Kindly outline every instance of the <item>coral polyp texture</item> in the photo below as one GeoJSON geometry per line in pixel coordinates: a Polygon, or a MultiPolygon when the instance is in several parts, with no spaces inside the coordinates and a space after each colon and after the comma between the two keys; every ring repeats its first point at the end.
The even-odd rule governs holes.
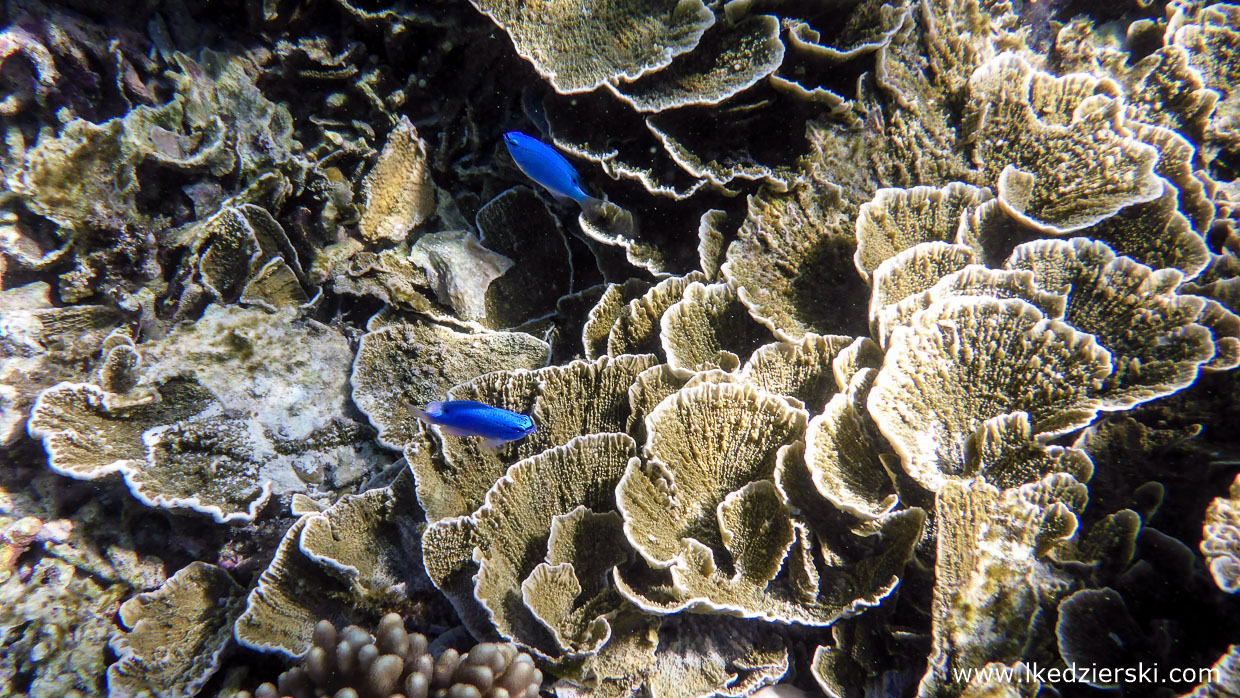
{"type": "Polygon", "coordinates": [[[1240,58],[1240,4],[1202,0],[982,2],[972,0],[445,2],[243,0],[227,3],[13,0],[0,14],[0,695],[195,698],[788,698],[962,698],[1092,693],[1234,698],[1240,677],[1240,58]],[[473,401],[534,427],[501,444],[432,403],[473,401]],[[1157,665],[1156,685],[1125,677],[1157,665]],[[1069,666],[1100,670],[1070,681],[1069,666]]]}
{"type": "Polygon", "coordinates": [[[277,684],[264,683],[254,691],[236,693],[239,698],[305,697],[352,695],[382,698],[401,696],[416,698],[459,696],[534,698],[541,688],[542,674],[529,656],[510,643],[479,643],[463,655],[450,647],[436,656],[429,654],[427,637],[418,633],[407,633],[400,615],[391,612],[381,619],[373,636],[354,624],[339,631],[327,620],[320,621],[314,626],[312,647],[303,666],[281,673],[277,684]]]}

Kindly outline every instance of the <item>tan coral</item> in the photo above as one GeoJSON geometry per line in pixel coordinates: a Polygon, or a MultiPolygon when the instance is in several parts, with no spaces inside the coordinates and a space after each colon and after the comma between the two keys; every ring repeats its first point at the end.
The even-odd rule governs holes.
{"type": "Polygon", "coordinates": [[[1080,482],[1088,482],[1093,475],[1093,464],[1086,452],[1078,448],[1042,445],[1032,438],[1032,430],[1028,414],[1023,411],[988,419],[971,437],[967,447],[968,459],[966,474],[976,474],[979,479],[1002,489],[1007,489],[1036,482],[1045,476],[1057,473],[1067,473],[1080,482]]]}
{"type": "Polygon", "coordinates": [[[966,468],[964,442],[987,419],[1018,411],[1028,412],[1036,433],[1061,433],[1087,424],[1105,403],[1096,394],[1113,369],[1109,354],[1088,335],[1057,320],[1045,318],[1039,310],[1023,300],[964,297],[942,300],[915,315],[911,326],[896,328],[881,371],[867,400],[869,412],[901,458],[904,470],[923,486],[933,491],[966,468]]]}
{"type": "Polygon", "coordinates": [[[884,448],[865,410],[865,401],[876,373],[875,369],[863,369],[855,384],[833,396],[822,412],[809,421],[806,432],[804,459],[817,492],[839,509],[862,518],[877,518],[894,509],[898,502],[891,479],[879,457],[884,448]]]}
{"type": "Polygon", "coordinates": [[[51,303],[51,288],[45,281],[33,283],[0,291],[0,313],[4,318],[0,331],[0,445],[9,445],[25,431],[25,424],[36,397],[42,390],[62,381],[83,380],[82,367],[100,350],[106,336],[121,319],[115,310],[104,306],[80,305],[57,308],[51,303]]]}
{"type": "Polygon", "coordinates": [[[804,525],[794,518],[785,492],[773,482],[781,447],[798,440],[805,423],[803,413],[774,396],[740,383],[701,384],[687,387],[661,403],[647,419],[647,462],[632,461],[616,492],[628,539],[651,565],[668,568],[673,583],[664,585],[630,575],[616,576],[621,594],[644,610],[662,615],[690,610],[824,626],[844,615],[876,604],[890,593],[897,582],[892,574],[902,568],[922,523],[919,513],[904,512],[858,534],[863,537],[883,531],[884,551],[853,569],[830,552],[826,561],[812,561],[804,525]],[[817,571],[803,579],[797,571],[788,573],[806,584],[776,582],[781,569],[797,566],[785,560],[803,560],[817,571]]]}
{"type": "Polygon", "coordinates": [[[702,538],[707,544],[720,545],[723,537],[714,519],[715,511],[727,495],[756,480],[773,478],[777,448],[800,437],[805,427],[805,414],[770,394],[742,384],[704,385],[681,391],[661,403],[647,418],[647,463],[631,467],[617,490],[619,507],[625,519],[625,530],[632,542],[650,563],[665,568],[679,555],[681,538],[687,536],[702,538]]]}
{"type": "Polygon", "coordinates": [[[631,459],[638,455],[635,442],[621,434],[601,434],[575,438],[566,444],[515,464],[487,495],[486,502],[473,516],[477,533],[474,560],[480,563],[473,594],[488,610],[493,624],[500,634],[551,657],[585,651],[593,652],[610,634],[603,614],[619,606],[619,599],[602,580],[610,577],[610,568],[631,555],[616,514],[612,522],[594,515],[615,511],[615,489],[631,459]],[[598,610],[584,615],[567,611],[584,605],[598,610]],[[567,586],[551,580],[550,575],[566,576],[567,586]],[[540,541],[548,541],[545,562],[540,541]],[[574,534],[571,529],[585,527],[574,534]]]}
{"type": "Polygon", "coordinates": [[[557,300],[572,290],[574,273],[570,252],[563,228],[544,202],[529,187],[515,187],[500,194],[479,209],[476,219],[481,245],[512,260],[513,266],[488,286],[485,299],[488,328],[508,328],[555,313],[557,300]]]}
{"type": "Polygon", "coordinates": [[[740,379],[766,391],[799,400],[812,415],[820,412],[826,403],[840,389],[833,368],[836,360],[844,350],[853,345],[854,339],[850,337],[806,334],[799,343],[783,342],[764,345],[755,350],[740,370],[740,379]]]}
{"type": "Polygon", "coordinates": [[[608,353],[609,338],[614,326],[625,312],[629,302],[644,295],[651,287],[649,283],[638,279],[630,279],[621,284],[608,284],[589,312],[582,331],[582,342],[586,359],[592,360],[608,353]]]}
{"type": "Polygon", "coordinates": [[[935,512],[939,527],[933,606],[933,651],[919,690],[921,697],[965,690],[964,672],[993,663],[1008,664],[1020,660],[1036,629],[1030,619],[1036,614],[1045,594],[1065,596],[1070,588],[1065,578],[1056,583],[1057,569],[1043,559],[1046,553],[1075,534],[1078,514],[1086,502],[1086,488],[1065,474],[1054,474],[1028,485],[1003,492],[983,482],[946,481],[938,493],[935,512]]]}
{"type": "MultiPolygon", "coordinates": [[[[933,65],[935,56],[926,53],[944,49],[940,43],[945,37],[937,32],[932,13],[962,11],[961,3],[947,2],[932,6],[921,5],[919,22],[916,5],[886,46],[880,47],[876,55],[875,92],[859,94],[859,101],[871,119],[864,138],[840,138],[840,133],[826,126],[816,130],[823,142],[836,141],[826,162],[831,168],[840,171],[839,182],[852,193],[846,197],[857,205],[869,200],[880,187],[939,186],[968,179],[966,159],[958,147],[957,120],[943,105],[957,103],[960,88],[974,67],[971,63],[963,75],[939,72],[933,65]],[[890,100],[890,107],[881,107],[886,116],[877,119],[880,100],[890,100]]],[[[966,30],[958,39],[967,42],[985,44],[987,34],[976,35],[966,30]]],[[[961,24],[970,21],[989,21],[985,13],[969,13],[961,17],[961,24]]],[[[952,48],[950,60],[963,57],[965,52],[952,48]]],[[[993,53],[992,47],[986,46],[986,54],[993,53]]]]}
{"type": "MultiPolygon", "coordinates": [[[[646,126],[645,118],[607,92],[598,91],[591,94],[558,99],[549,95],[543,103],[550,126],[550,134],[556,146],[565,152],[597,164],[608,177],[638,182],[649,193],[676,201],[682,201],[707,188],[710,182],[692,176],[678,165],[646,126]],[[622,131],[633,137],[633,141],[621,143],[609,135],[622,131]],[[609,123],[609,129],[603,130],[591,127],[596,123],[609,123]]],[[[600,238],[600,242],[622,246],[633,245],[628,251],[629,261],[642,266],[655,252],[648,242],[600,238]]]]}
{"type": "Polygon", "coordinates": [[[81,224],[105,226],[114,221],[123,221],[132,214],[138,187],[136,168],[141,160],[140,150],[125,138],[125,126],[121,119],[113,119],[98,125],[79,119],[68,123],[56,138],[44,138],[27,153],[24,168],[8,178],[8,187],[25,198],[27,206],[35,212],[70,230],[81,224]]]}
{"type": "Polygon", "coordinates": [[[1211,198],[1209,177],[1198,168],[1200,163],[1197,146],[1183,135],[1171,129],[1135,121],[1126,123],[1135,138],[1159,150],[1159,159],[1154,172],[1175,188],[1178,195],[1178,208],[1191,224],[1191,230],[1204,237],[1209,234],[1216,217],[1215,205],[1211,198]]]}
{"type": "Polygon", "coordinates": [[[770,15],[754,15],[735,23],[716,23],[704,33],[694,50],[677,58],[668,66],[643,78],[630,82],[607,82],[607,87],[620,98],[640,112],[654,112],[694,105],[715,105],[753,86],[776,69],[784,58],[784,44],[779,40],[780,26],[778,19],[770,15]]]}
{"type": "Polygon", "coordinates": [[[110,395],[90,384],[62,384],[43,392],[32,410],[29,430],[32,437],[42,439],[48,454],[48,466],[61,474],[84,479],[91,479],[145,462],[146,448],[142,436],[149,429],[182,420],[207,410],[214,401],[212,394],[194,381],[174,380],[160,386],[156,399],[134,405],[110,406],[110,395]]]}
{"type": "Polygon", "coordinates": [[[408,118],[403,115],[390,132],[377,161],[362,181],[362,193],[365,201],[363,214],[358,226],[363,238],[370,243],[394,243],[404,241],[415,228],[434,214],[437,189],[430,175],[427,147],[408,118]]]}
{"type": "Polygon", "coordinates": [[[404,448],[419,430],[419,423],[413,411],[424,407],[430,402],[443,399],[450,388],[492,371],[504,369],[536,369],[546,365],[550,355],[550,348],[545,342],[527,334],[515,332],[460,332],[447,327],[422,321],[383,324],[360,338],[351,378],[353,401],[379,431],[378,438],[382,444],[396,449],[404,448]]]}
{"type": "Polygon", "coordinates": [[[660,327],[661,319],[671,307],[683,299],[685,290],[691,284],[704,282],[704,277],[697,271],[682,277],[671,277],[660,282],[629,302],[618,311],[607,335],[606,353],[613,356],[641,353],[663,354],[660,338],[660,327]]]}
{"type": "Polygon", "coordinates": [[[669,364],[674,368],[696,370],[717,367],[730,371],[738,368],[740,361],[748,359],[753,350],[770,338],[768,331],[752,319],[733,288],[727,284],[713,284],[707,287],[695,281],[685,288],[683,298],[669,308],[660,321],[660,340],[669,364]]]}
{"type": "Polygon", "coordinates": [[[890,332],[883,321],[899,303],[929,290],[946,277],[976,262],[976,254],[967,247],[936,241],[918,244],[883,261],[871,276],[871,290],[869,311],[871,334],[885,344],[890,332]]]}
{"type": "Polygon", "coordinates": [[[721,695],[750,695],[760,687],[772,683],[785,675],[790,665],[790,651],[783,639],[770,629],[723,617],[710,617],[687,614],[665,624],[658,638],[660,650],[646,669],[645,684],[653,698],[704,698],[721,695]]]}
{"type": "MultiPolygon", "coordinates": [[[[909,324],[915,314],[946,298],[975,296],[1001,299],[1012,298],[1021,299],[1035,306],[1048,318],[1063,319],[1067,297],[1060,293],[1045,291],[1037,285],[1034,274],[1025,270],[996,270],[977,265],[968,265],[945,276],[927,290],[878,308],[872,315],[873,332],[883,346],[888,345],[894,328],[909,324]]],[[[886,280],[921,283],[927,278],[914,276],[923,270],[916,266],[927,259],[920,254],[905,258],[903,253],[892,259],[893,266],[880,268],[895,273],[885,276],[886,280]]],[[[876,292],[874,301],[890,301],[890,296],[885,294],[881,300],[876,292]]]]}
{"type": "Polygon", "coordinates": [[[175,378],[158,387],[157,398],[130,403],[126,397],[103,392],[98,386],[63,384],[44,392],[36,404],[31,433],[43,439],[49,451],[49,466],[61,473],[83,479],[97,479],[115,471],[121,473],[134,496],[149,506],[192,509],[212,516],[217,522],[252,521],[272,492],[300,491],[322,482],[325,487],[339,487],[359,478],[370,467],[369,434],[348,423],[333,423],[293,441],[265,429],[256,421],[221,416],[219,402],[199,384],[175,378]]]}
{"type": "MultiPolygon", "coordinates": [[[[427,296],[433,293],[426,270],[409,259],[407,251],[399,247],[376,253],[360,251],[361,243],[348,239],[354,246],[343,243],[345,247],[330,251],[320,250],[315,265],[332,266],[332,288],[338,293],[360,296],[372,296],[397,309],[421,313],[434,317],[449,314],[427,296]],[[329,263],[329,256],[339,253],[343,258],[329,263]]],[[[324,276],[327,272],[325,267],[319,274],[324,276]]]]}
{"type": "MultiPolygon", "coordinates": [[[[759,123],[767,118],[779,120],[786,111],[786,104],[800,98],[800,93],[790,90],[791,98],[769,90],[744,94],[718,107],[689,107],[661,112],[647,116],[645,120],[646,127],[677,166],[694,178],[708,184],[713,189],[729,192],[741,180],[764,182],[773,188],[782,191],[793,185],[798,175],[796,164],[789,156],[786,148],[781,148],[783,134],[772,130],[766,131],[764,137],[756,138],[751,121],[759,123]],[[718,149],[718,142],[746,142],[743,148],[718,149]],[[704,132],[700,126],[705,119],[713,120],[714,128],[704,132]]],[[[772,76],[770,82],[773,87],[779,78],[772,76]]]]}
{"type": "Polygon", "coordinates": [[[1219,497],[1212,500],[1206,512],[1200,549],[1208,563],[1211,574],[1220,589],[1233,594],[1240,592],[1240,475],[1232,483],[1228,498],[1219,497]]]}
{"type": "Polygon", "coordinates": [[[685,386],[696,374],[683,370],[675,369],[666,364],[659,364],[639,373],[628,391],[630,411],[626,432],[643,442],[647,436],[645,430],[645,419],[662,401],[685,386]]]}
{"type": "Polygon", "coordinates": [[[1090,238],[1106,243],[1119,255],[1126,256],[1155,270],[1173,268],[1181,272],[1185,280],[1194,279],[1207,265],[1211,256],[1204,238],[1193,230],[1189,221],[1176,207],[1182,205],[1182,194],[1169,184],[1164,184],[1162,195],[1152,201],[1128,206],[1116,214],[1083,231],[1090,238]]]}
{"type": "Polygon", "coordinates": [[[854,340],[851,345],[840,352],[832,362],[832,371],[838,387],[842,390],[850,386],[857,375],[863,370],[869,368],[877,369],[881,366],[883,358],[883,350],[872,340],[867,337],[859,337],[854,340]]]}
{"type": "Polygon", "coordinates": [[[998,51],[1008,48],[1018,51],[1023,55],[1031,55],[1024,46],[1023,38],[1010,26],[1015,18],[1010,8],[1000,12],[981,11],[979,6],[967,0],[951,0],[947,2],[920,5],[921,19],[925,26],[925,50],[928,67],[927,73],[949,95],[957,95],[964,90],[970,77],[979,66],[994,58],[998,51]]]}
{"type": "Polygon", "coordinates": [[[745,696],[783,677],[790,668],[790,652],[785,642],[773,629],[752,622],[728,617],[685,614],[664,619],[654,619],[633,614],[621,614],[612,622],[616,628],[611,640],[585,662],[585,681],[564,682],[562,690],[616,698],[635,695],[649,695],[653,698],[710,698],[721,695],[745,696]]]}
{"type": "Polygon", "coordinates": [[[288,271],[294,271],[298,264],[296,252],[282,228],[266,209],[250,204],[227,207],[194,226],[186,235],[192,235],[192,263],[196,265],[197,275],[202,284],[218,298],[230,303],[242,293],[244,285],[255,277],[268,262],[278,259],[291,266],[288,271]]]}
{"type": "Polygon", "coordinates": [[[513,463],[584,434],[623,432],[629,416],[628,389],[639,373],[658,363],[651,355],[626,355],[614,358],[604,357],[592,362],[579,361],[532,371],[506,371],[487,374],[451,389],[449,399],[468,399],[531,415],[538,430],[521,440],[496,450],[483,448],[475,439],[443,436],[444,463],[431,463],[429,470],[417,472],[420,493],[425,486],[435,491],[436,501],[427,508],[430,520],[469,514],[482,504],[485,494],[513,463]]]}
{"type": "Polygon", "coordinates": [[[908,11],[906,3],[891,3],[867,0],[856,4],[846,10],[849,14],[839,29],[830,33],[831,46],[824,43],[822,34],[807,23],[799,21],[793,22],[788,35],[789,46],[795,51],[830,64],[837,64],[876,50],[888,43],[892,35],[900,28],[908,11]]]}
{"type": "Polygon", "coordinates": [[[1126,407],[1172,393],[1193,383],[1201,366],[1215,357],[1215,343],[1211,331],[1197,322],[1206,304],[1202,299],[1173,292],[1183,278],[1174,268],[1154,271],[1129,259],[1117,256],[1106,244],[1075,237],[1069,241],[1047,240],[1024,244],[1014,251],[1006,267],[1033,271],[1041,288],[1068,296],[1063,320],[1078,330],[1092,334],[1100,345],[1111,353],[1114,370],[1099,395],[1112,407],[1126,407]]]}
{"type": "Polygon", "coordinates": [[[955,241],[964,215],[993,196],[988,190],[957,182],[941,188],[922,186],[909,189],[880,189],[873,199],[860,207],[856,224],[857,249],[853,261],[861,274],[868,282],[882,262],[920,243],[936,241],[950,243],[955,241]]]}
{"type": "Polygon", "coordinates": [[[369,429],[350,420],[345,412],[347,369],[351,354],[341,338],[315,322],[295,321],[296,310],[280,315],[231,307],[208,312],[198,323],[182,326],[162,340],[137,346],[143,360],[140,379],[108,382],[132,388],[127,394],[110,393],[93,384],[62,384],[43,392],[35,406],[30,430],[48,448],[50,468],[77,478],[94,479],[120,471],[136,498],[151,506],[195,509],[222,521],[252,520],[269,495],[318,488],[334,490],[362,478],[376,463],[369,429]]]}
{"type": "Polygon", "coordinates": [[[296,521],[285,534],[272,561],[246,599],[244,611],[235,623],[234,632],[239,643],[252,649],[297,657],[304,656],[310,649],[314,626],[322,617],[348,618],[355,608],[380,609],[399,608],[427,584],[418,558],[409,554],[408,543],[416,539],[418,519],[409,514],[416,509],[411,477],[403,473],[392,485],[345,498],[322,513],[307,514],[296,521]]]}
{"type": "MultiPolygon", "coordinates": [[[[1181,47],[1187,52],[1189,62],[1201,75],[1207,87],[1219,93],[1221,97],[1207,128],[1206,138],[1215,142],[1210,149],[1217,152],[1218,146],[1234,147],[1240,139],[1240,93],[1235,87],[1240,81],[1240,75],[1233,61],[1227,60],[1227,56],[1233,55],[1240,44],[1240,12],[1232,4],[1216,3],[1200,9],[1189,6],[1177,7],[1172,15],[1167,29],[1168,43],[1181,47]]],[[[1212,158],[1213,152],[1206,155],[1207,160],[1212,158]]]]}
{"type": "Polygon", "coordinates": [[[606,245],[622,249],[627,263],[635,267],[649,271],[653,275],[661,277],[671,274],[682,265],[669,249],[652,241],[649,235],[639,231],[632,212],[611,201],[603,200],[601,204],[584,211],[578,216],[578,225],[582,233],[586,236],[587,244],[594,248],[596,257],[607,257],[606,245]]]}
{"type": "Polygon", "coordinates": [[[705,275],[707,281],[712,283],[720,281],[721,268],[726,253],[724,232],[722,228],[727,222],[728,217],[725,211],[718,209],[710,209],[702,214],[699,220],[698,237],[699,270],[705,275]]]}
{"type": "Polygon", "coordinates": [[[1154,172],[1159,152],[1133,137],[1123,124],[1123,101],[1105,92],[1109,89],[1076,76],[1055,78],[1040,72],[1018,55],[1005,54],[979,67],[970,79],[966,118],[981,183],[996,186],[998,203],[1008,214],[1037,229],[1052,234],[1063,234],[1092,225],[1129,205],[1152,200],[1162,193],[1162,181],[1154,172]]]}
{"type": "Polygon", "coordinates": [[[293,269],[282,259],[277,258],[270,260],[257,270],[253,276],[242,289],[238,299],[239,303],[259,306],[272,311],[285,308],[303,307],[311,300],[302,287],[293,269]]]}
{"type": "Polygon", "coordinates": [[[1208,675],[1190,692],[1183,694],[1183,698],[1234,698],[1239,694],[1235,687],[1240,685],[1240,645],[1233,644],[1228,647],[1226,652],[1210,667],[1208,675]]]}
{"type": "Polygon", "coordinates": [[[483,247],[471,232],[463,230],[432,233],[419,238],[410,251],[410,261],[423,269],[439,301],[453,309],[464,320],[478,320],[485,317],[487,312],[486,294],[491,283],[510,269],[513,261],[483,247]]]}
{"type": "Polygon", "coordinates": [[[849,300],[866,296],[864,286],[856,277],[852,263],[855,245],[840,188],[829,183],[813,181],[800,184],[784,194],[766,190],[749,198],[749,215],[738,234],[738,239],[729,245],[721,276],[737,288],[739,298],[756,318],[782,339],[797,341],[806,333],[859,335],[865,331],[856,312],[849,312],[849,300]]]}
{"type": "Polygon", "coordinates": [[[529,7],[507,0],[471,0],[472,4],[509,34],[517,53],[524,58],[560,93],[588,92],[604,84],[631,81],[645,74],[665,67],[678,55],[694,48],[705,30],[714,23],[714,16],[700,0],[646,0],[624,5],[592,4],[584,14],[580,6],[548,4],[529,7]]]}
{"type": "Polygon", "coordinates": [[[243,608],[244,590],[221,568],[201,562],[192,562],[172,577],[157,591],[137,595],[120,606],[120,620],[129,631],[115,634],[109,643],[120,659],[108,668],[109,696],[135,696],[156,693],[165,696],[187,698],[196,694],[220,666],[221,656],[232,635],[232,624],[243,608]]]}
{"type": "MultiPolygon", "coordinates": [[[[1065,23],[1055,38],[1055,57],[1062,72],[1080,72],[1109,76],[1124,86],[1129,107],[1128,118],[1139,122],[1177,131],[1197,140],[1203,135],[1220,95],[1206,87],[1201,74],[1190,65],[1188,52],[1182,47],[1174,44],[1164,45],[1130,65],[1130,54],[1103,31],[1096,31],[1094,23],[1082,16],[1065,23]]],[[[1129,42],[1137,39],[1139,23],[1134,23],[1130,30],[1129,42]]]]}

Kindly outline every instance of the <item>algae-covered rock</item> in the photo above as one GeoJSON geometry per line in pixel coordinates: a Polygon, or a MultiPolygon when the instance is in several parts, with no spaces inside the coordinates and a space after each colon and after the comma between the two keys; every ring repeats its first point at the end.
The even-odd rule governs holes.
{"type": "Polygon", "coordinates": [[[28,580],[14,574],[0,584],[0,641],[0,684],[6,692],[48,698],[71,695],[97,695],[102,694],[108,638],[113,629],[112,613],[127,591],[127,585],[99,579],[61,559],[46,557],[32,567],[28,580]]]}
{"type": "Polygon", "coordinates": [[[295,320],[295,309],[273,312],[219,307],[195,324],[182,326],[164,339],[135,347],[142,358],[141,377],[126,393],[112,393],[95,384],[62,383],[43,392],[32,410],[31,435],[44,440],[52,469],[75,478],[94,479],[120,472],[137,498],[153,506],[195,509],[222,521],[252,520],[270,495],[320,489],[335,491],[359,480],[379,462],[368,429],[346,414],[348,368],[352,356],[344,339],[319,323],[295,320]]]}

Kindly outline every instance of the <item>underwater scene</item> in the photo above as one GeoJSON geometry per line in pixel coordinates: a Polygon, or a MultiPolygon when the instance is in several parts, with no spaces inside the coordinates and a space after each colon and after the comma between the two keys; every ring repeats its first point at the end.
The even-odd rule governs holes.
{"type": "Polygon", "coordinates": [[[1240,3],[1181,0],[0,0],[0,698],[1240,698],[1240,3]]]}

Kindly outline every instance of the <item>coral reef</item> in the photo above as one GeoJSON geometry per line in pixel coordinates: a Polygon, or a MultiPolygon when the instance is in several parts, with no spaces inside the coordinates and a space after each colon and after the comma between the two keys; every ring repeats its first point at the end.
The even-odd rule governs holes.
{"type": "Polygon", "coordinates": [[[828,695],[833,698],[1076,695],[1234,696],[1240,661],[1240,438],[1240,7],[1210,0],[1144,0],[1128,4],[951,0],[640,0],[579,3],[241,0],[223,3],[11,0],[0,11],[0,692],[7,695],[669,698],[828,695]],[[529,416],[536,430],[500,447],[417,418],[429,402],[471,400],[529,416]],[[564,153],[589,199],[582,207],[532,184],[504,144],[514,130],[564,153]],[[1097,666],[1121,672],[1080,681],[1000,679],[1036,667],[1097,666]],[[1201,669],[1146,687],[1122,672],[1147,665],[1201,669]]]}

